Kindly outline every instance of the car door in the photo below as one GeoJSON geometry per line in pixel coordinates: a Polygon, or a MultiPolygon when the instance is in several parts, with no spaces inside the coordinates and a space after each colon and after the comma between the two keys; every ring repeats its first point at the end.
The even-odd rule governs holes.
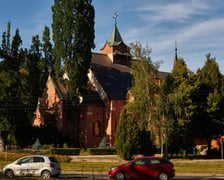
{"type": "Polygon", "coordinates": [[[141,179],[145,178],[144,171],[143,163],[142,159],[137,159],[139,160],[133,161],[133,162],[129,164],[128,169],[126,172],[127,175],[125,176],[127,176],[131,179],[141,179]]]}
{"type": "Polygon", "coordinates": [[[160,162],[158,159],[149,159],[146,172],[147,172],[147,177],[152,178],[156,178],[159,172],[161,171],[160,162]]]}
{"type": "Polygon", "coordinates": [[[30,176],[30,172],[31,174],[30,170],[33,159],[33,157],[26,157],[21,159],[16,163],[16,167],[14,171],[14,172],[16,176],[30,176]]]}
{"type": "Polygon", "coordinates": [[[39,156],[35,156],[33,159],[33,171],[34,169],[33,173],[35,173],[32,175],[36,176],[40,176],[41,172],[42,168],[43,170],[44,164],[45,162],[43,157],[39,156]]]}
{"type": "Polygon", "coordinates": [[[24,163],[29,159],[29,157],[25,157],[20,159],[13,165],[13,167],[12,168],[14,172],[14,175],[17,176],[23,176],[22,170],[23,172],[22,168],[23,170],[25,165],[24,163]]]}
{"type": "Polygon", "coordinates": [[[151,174],[150,163],[151,165],[150,159],[146,158],[143,158],[139,164],[136,168],[138,169],[139,174],[139,178],[148,179],[146,178],[151,178],[151,174]]]}

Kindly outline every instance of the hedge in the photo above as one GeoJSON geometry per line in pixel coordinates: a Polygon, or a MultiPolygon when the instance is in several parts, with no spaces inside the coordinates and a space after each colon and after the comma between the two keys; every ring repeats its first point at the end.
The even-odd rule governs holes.
{"type": "Polygon", "coordinates": [[[87,151],[89,155],[115,155],[116,154],[116,150],[113,148],[88,148],[87,151]]]}
{"type": "Polygon", "coordinates": [[[80,153],[80,148],[51,148],[50,150],[51,154],[66,155],[79,155],[80,153]]]}

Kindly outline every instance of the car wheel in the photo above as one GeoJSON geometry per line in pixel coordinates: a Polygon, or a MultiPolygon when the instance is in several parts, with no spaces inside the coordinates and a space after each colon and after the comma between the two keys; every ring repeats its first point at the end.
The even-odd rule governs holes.
{"type": "Polygon", "coordinates": [[[118,171],[115,175],[115,180],[124,180],[125,178],[125,177],[124,173],[123,173],[119,171],[119,173],[118,171]]]}
{"type": "Polygon", "coordinates": [[[48,170],[44,170],[41,174],[41,177],[44,179],[50,179],[51,178],[51,174],[48,170]]]}
{"type": "Polygon", "coordinates": [[[167,174],[163,172],[162,172],[158,175],[158,179],[161,180],[168,180],[169,179],[167,174]]]}
{"type": "Polygon", "coordinates": [[[14,174],[12,170],[11,169],[7,169],[9,170],[6,170],[5,175],[6,176],[11,178],[14,177],[14,174]]]}

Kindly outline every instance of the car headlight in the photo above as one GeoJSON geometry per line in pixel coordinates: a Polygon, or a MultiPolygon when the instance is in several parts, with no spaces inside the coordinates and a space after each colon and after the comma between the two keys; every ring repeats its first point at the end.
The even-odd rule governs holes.
{"type": "Polygon", "coordinates": [[[109,169],[111,170],[109,171],[113,171],[119,168],[116,167],[113,167],[109,169]]]}

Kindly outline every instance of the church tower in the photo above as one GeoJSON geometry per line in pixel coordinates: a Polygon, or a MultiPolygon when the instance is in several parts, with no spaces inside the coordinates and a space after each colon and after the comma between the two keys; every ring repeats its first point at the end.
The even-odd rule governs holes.
{"type": "Polygon", "coordinates": [[[102,55],[103,54],[107,54],[112,62],[113,63],[120,64],[128,66],[130,66],[131,62],[130,48],[124,43],[119,31],[117,27],[117,16],[119,16],[115,13],[114,17],[113,15],[114,21],[114,27],[112,32],[109,38],[106,42],[104,46],[101,50],[102,55]]]}

